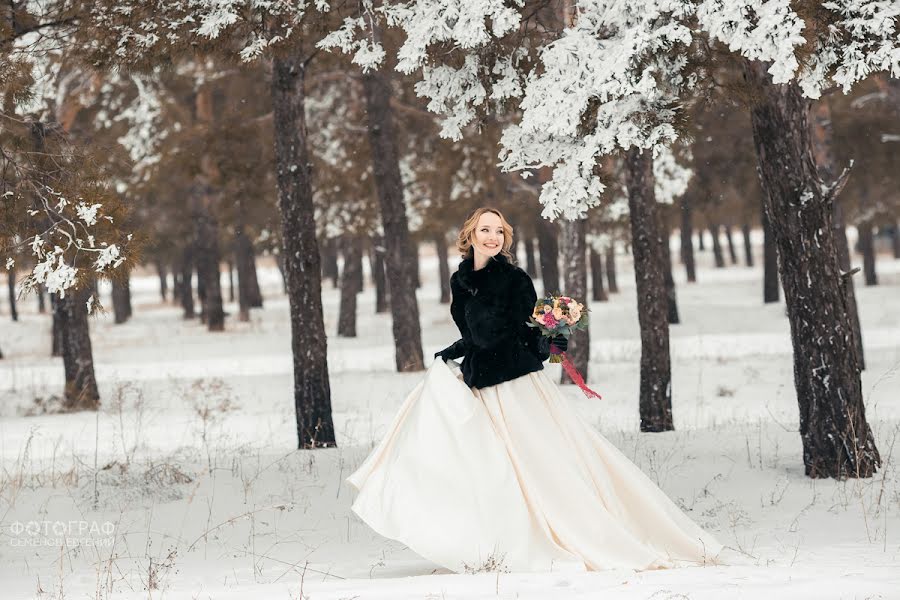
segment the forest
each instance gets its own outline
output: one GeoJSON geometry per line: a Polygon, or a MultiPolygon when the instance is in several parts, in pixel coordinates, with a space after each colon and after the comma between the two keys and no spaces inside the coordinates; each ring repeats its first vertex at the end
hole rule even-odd
{"type": "Polygon", "coordinates": [[[6,285],[0,304],[0,499],[3,575],[20,597],[385,597],[452,597],[555,597],[554,577],[533,581],[484,569],[443,581],[415,554],[366,530],[350,513],[341,481],[378,441],[400,403],[439,351],[458,337],[450,315],[450,278],[460,260],[455,238],[465,218],[481,205],[499,208],[514,228],[512,254],[542,295],[563,292],[591,306],[591,328],[572,335],[567,354],[604,401],[586,399],[558,366],[547,367],[584,416],[749,561],[749,565],[643,579],[632,574],[569,580],[571,598],[615,590],[622,598],[718,598],[729,579],[744,578],[745,597],[891,597],[900,546],[900,483],[893,453],[900,422],[900,7],[888,0],[512,0],[508,1],[12,0],[0,6],[0,260],[6,285]],[[19,524],[77,519],[116,523],[111,546],[39,544],[19,524]]]}

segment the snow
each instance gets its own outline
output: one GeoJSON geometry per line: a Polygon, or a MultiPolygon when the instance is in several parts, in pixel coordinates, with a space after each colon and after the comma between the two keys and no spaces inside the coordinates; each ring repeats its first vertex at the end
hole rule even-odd
{"type": "MultiPolygon", "coordinates": [[[[856,288],[868,366],[862,377],[866,411],[885,465],[873,479],[854,481],[812,480],[803,476],[788,324],[782,304],[762,305],[760,268],[713,269],[710,250],[697,253],[699,283],[688,286],[676,263],[679,307],[683,324],[672,327],[674,432],[650,434],[638,432],[637,398],[640,349],[631,257],[618,255],[620,292],[607,303],[592,303],[592,359],[588,381],[605,399],[589,401],[572,385],[563,388],[578,410],[633,460],[698,522],[733,549],[736,565],[641,572],[451,574],[418,557],[400,543],[377,536],[348,509],[355,494],[342,480],[362,462],[422,373],[395,374],[390,315],[374,315],[374,292],[368,281],[359,299],[359,339],[328,337],[328,353],[338,449],[295,450],[288,306],[275,265],[261,260],[260,277],[266,304],[245,323],[236,323],[237,306],[229,302],[226,332],[209,334],[198,322],[181,320],[181,309],[159,302],[157,279],[149,271],[132,278],[134,319],[117,327],[109,314],[91,319],[92,338],[103,405],[97,413],[42,414],[38,400],[61,394],[62,361],[49,357],[50,319],[36,313],[35,299],[22,299],[18,324],[0,314],[0,342],[5,357],[0,363],[0,571],[4,598],[218,599],[461,598],[742,598],[900,598],[900,486],[894,454],[900,426],[900,313],[896,301],[900,287],[900,261],[878,256],[880,286],[856,288]],[[53,545],[57,538],[72,538],[68,547],[53,545]],[[50,540],[34,535],[35,528],[48,530],[50,540]]],[[[457,338],[447,305],[438,304],[437,267],[430,246],[422,248],[420,306],[426,357],[457,338]]],[[[323,294],[327,333],[336,331],[338,292],[325,281],[323,294]]],[[[677,261],[678,239],[670,240],[677,261]]],[[[108,303],[108,283],[100,291],[108,303]]]]}

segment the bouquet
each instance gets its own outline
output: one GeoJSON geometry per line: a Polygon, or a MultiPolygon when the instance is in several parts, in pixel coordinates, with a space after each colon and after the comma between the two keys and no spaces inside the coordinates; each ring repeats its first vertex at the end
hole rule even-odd
{"type": "MultiPolygon", "coordinates": [[[[543,336],[552,337],[561,335],[568,339],[574,331],[588,328],[588,309],[582,304],[567,296],[549,296],[537,301],[528,326],[538,328],[543,336]]],[[[549,363],[562,363],[560,351],[551,342],[551,355],[549,363]]]]}
{"type": "MultiPolygon", "coordinates": [[[[537,301],[527,326],[540,329],[541,335],[552,338],[561,335],[568,339],[574,331],[588,329],[589,319],[588,314],[589,310],[585,305],[568,296],[562,295],[550,295],[537,301]]],[[[550,348],[551,355],[548,362],[555,363],[562,363],[563,368],[572,380],[589,397],[601,398],[599,394],[587,387],[582,377],[566,354],[560,350],[551,341],[550,348]]]]}

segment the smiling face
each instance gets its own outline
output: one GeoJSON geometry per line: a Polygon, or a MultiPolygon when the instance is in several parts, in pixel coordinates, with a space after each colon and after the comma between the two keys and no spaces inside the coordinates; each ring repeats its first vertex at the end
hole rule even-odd
{"type": "Polygon", "coordinates": [[[472,242],[474,251],[488,258],[495,256],[501,251],[505,240],[503,226],[501,219],[498,215],[492,212],[485,212],[480,216],[475,229],[472,235],[472,242]]]}

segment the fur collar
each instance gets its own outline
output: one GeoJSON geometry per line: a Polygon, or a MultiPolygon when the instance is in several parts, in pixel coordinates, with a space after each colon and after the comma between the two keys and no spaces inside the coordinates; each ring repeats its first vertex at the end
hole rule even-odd
{"type": "Polygon", "coordinates": [[[466,257],[460,262],[457,273],[458,279],[462,287],[474,295],[478,293],[478,285],[483,281],[483,277],[491,273],[507,269],[510,265],[509,260],[502,254],[499,254],[489,259],[486,265],[481,269],[476,271],[474,268],[474,259],[471,255],[466,257]]]}

